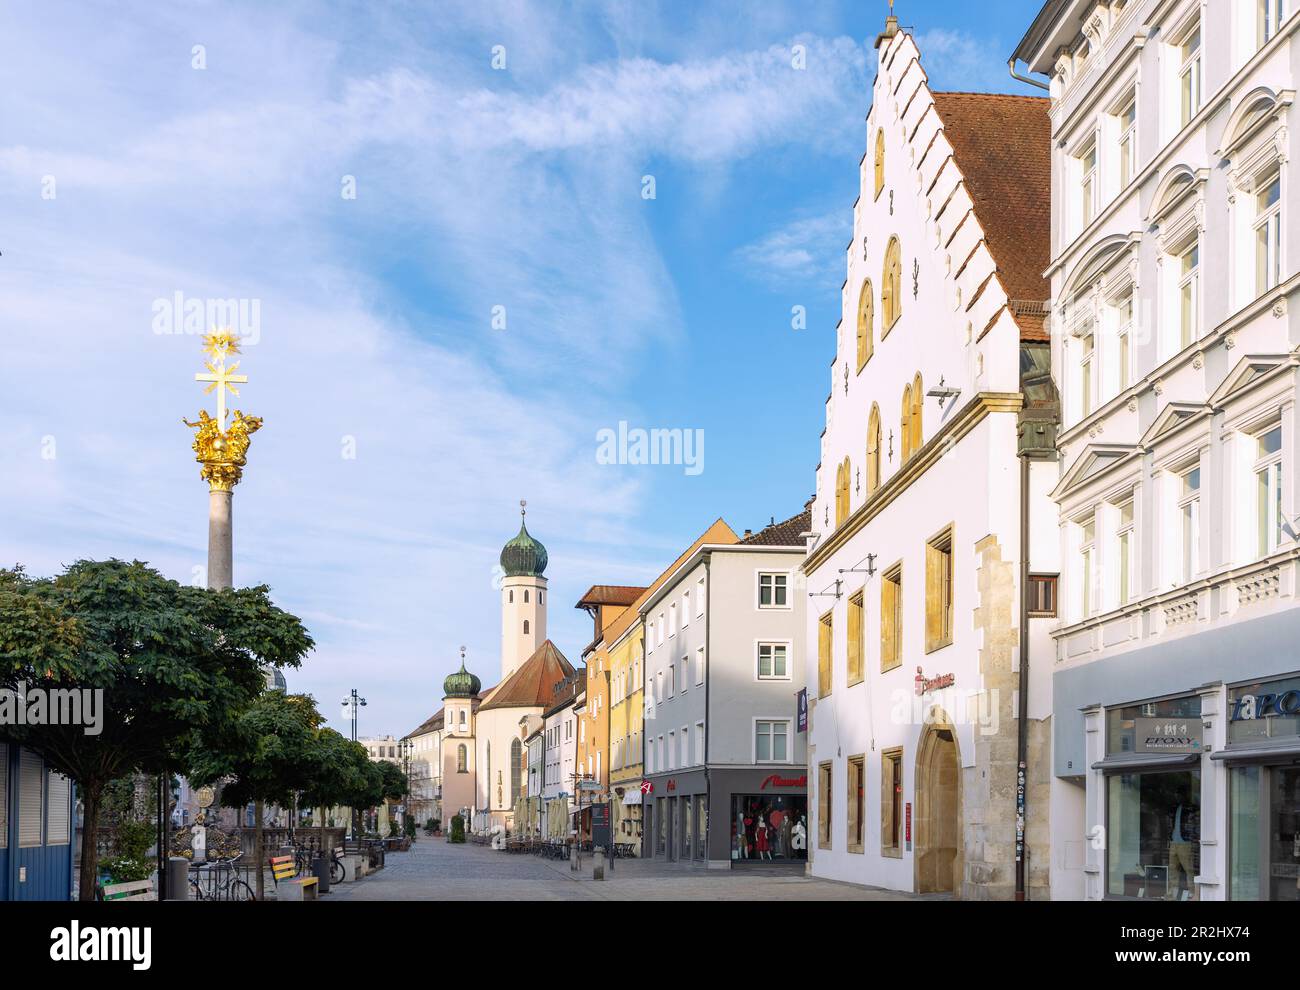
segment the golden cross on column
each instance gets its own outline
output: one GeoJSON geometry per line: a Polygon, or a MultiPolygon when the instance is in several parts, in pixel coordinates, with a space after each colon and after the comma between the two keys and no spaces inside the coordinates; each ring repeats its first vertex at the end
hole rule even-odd
{"type": "Polygon", "coordinates": [[[239,353],[238,337],[230,329],[223,329],[204,336],[204,352],[213,358],[205,363],[209,373],[196,373],[195,382],[210,383],[204,394],[211,394],[215,389],[217,402],[217,427],[224,432],[226,415],[226,391],[238,397],[239,393],[234,385],[247,383],[247,376],[234,374],[240,365],[237,361],[227,369],[225,362],[228,355],[239,353]]]}

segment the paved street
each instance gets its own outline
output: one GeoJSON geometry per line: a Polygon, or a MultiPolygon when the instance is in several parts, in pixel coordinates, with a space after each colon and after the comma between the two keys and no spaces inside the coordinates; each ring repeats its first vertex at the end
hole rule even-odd
{"type": "Polygon", "coordinates": [[[591,856],[583,856],[583,875],[577,880],[566,863],[494,851],[487,847],[469,844],[453,846],[440,839],[421,838],[409,852],[389,854],[385,869],[361,881],[333,887],[324,901],[443,900],[668,900],[691,899],[740,900],[916,900],[913,895],[811,879],[782,868],[706,872],[697,868],[678,867],[637,860],[618,860],[604,882],[591,880],[591,856]]]}

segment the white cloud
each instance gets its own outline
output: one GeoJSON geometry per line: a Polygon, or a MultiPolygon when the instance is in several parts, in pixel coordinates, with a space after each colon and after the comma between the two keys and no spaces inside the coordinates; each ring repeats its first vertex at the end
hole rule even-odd
{"type": "MultiPolygon", "coordinates": [[[[79,556],[144,557],[178,580],[190,580],[206,551],[205,495],[181,420],[199,407],[197,339],[151,332],[151,302],[172,295],[259,298],[263,333],[242,359],[251,381],[236,405],[265,417],[235,499],[237,582],[269,582],[278,600],[311,620],[319,651],[291,682],[322,697],[362,677],[396,732],[424,718],[459,642],[470,644],[486,682],[497,664],[499,625],[491,568],[514,523],[515,499],[530,499],[530,527],[551,546],[557,602],[598,579],[635,572],[622,546],[654,547],[635,520],[649,494],[645,480],[595,465],[594,426],[635,413],[635,398],[622,395],[630,362],[680,333],[679,303],[640,198],[640,177],[655,158],[707,171],[777,146],[823,147],[856,141],[864,58],[852,41],[809,38],[809,70],[792,72],[783,45],[667,63],[638,58],[570,66],[565,32],[526,30],[553,20],[530,3],[497,3],[495,10],[520,14],[509,37],[514,73],[503,77],[457,49],[456,40],[485,41],[493,31],[480,15],[451,12],[424,44],[390,11],[375,15],[374,38],[395,39],[393,49],[355,42],[356,23],[236,8],[184,11],[143,6],[106,24],[15,16],[0,43],[0,206],[6,217],[0,314],[7,332],[0,412],[0,515],[8,522],[0,558],[48,574],[79,556]],[[207,45],[208,70],[188,67],[193,42],[207,45]],[[488,329],[494,304],[507,306],[509,330],[488,329]],[[357,201],[339,198],[341,175],[357,175],[357,201]],[[40,199],[40,178],[56,175],[57,199],[40,199]],[[356,438],[356,460],[341,457],[342,438],[356,438]],[[42,438],[55,437],[57,458],[42,458],[42,438]]],[[[557,608],[551,629],[561,644],[587,641],[583,622],[557,608]]],[[[762,253],[770,268],[797,271],[795,242],[762,253]]],[[[804,231],[809,257],[815,257],[816,231],[804,231]]]]}
{"type": "Polygon", "coordinates": [[[736,251],[736,258],[752,276],[768,279],[778,286],[822,278],[841,267],[846,238],[851,234],[851,215],[842,210],[835,210],[825,215],[795,220],[736,251]]]}

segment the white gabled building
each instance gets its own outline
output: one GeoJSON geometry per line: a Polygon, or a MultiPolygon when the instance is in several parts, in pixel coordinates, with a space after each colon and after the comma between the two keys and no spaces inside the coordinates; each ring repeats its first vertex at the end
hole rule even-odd
{"type": "MultiPolygon", "coordinates": [[[[1055,516],[1047,494],[1058,476],[1053,460],[1055,402],[1047,367],[1046,314],[1050,159],[1046,98],[931,92],[915,40],[892,20],[876,45],[878,60],[847,265],[806,563],[811,874],[908,891],[950,891],[972,900],[1015,896],[1021,643],[1026,624],[1034,658],[1027,703],[1028,894],[1045,898],[1048,886],[1048,748],[1050,620],[1024,617],[1023,524],[1036,528],[1034,571],[1056,572],[1055,516]]],[[[1048,607],[1053,581],[1035,583],[1048,607]]]]}
{"type": "Polygon", "coordinates": [[[1300,214],[1290,187],[1289,161],[1300,134],[1292,124],[1299,21],[1292,0],[1053,0],[1045,5],[1014,54],[1031,71],[1050,75],[1053,185],[1052,247],[1053,355],[1063,405],[1058,486],[1063,614],[1055,635],[1054,719],[1055,831],[1061,846],[1052,887],[1074,898],[1295,899],[1300,744],[1296,516],[1296,405],[1300,311],[1294,313],[1300,214]]]}

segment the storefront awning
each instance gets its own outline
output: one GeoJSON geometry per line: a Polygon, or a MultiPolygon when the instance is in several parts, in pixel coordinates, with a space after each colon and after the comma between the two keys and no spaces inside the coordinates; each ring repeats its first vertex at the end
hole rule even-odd
{"type": "Polygon", "coordinates": [[[626,805],[642,805],[642,794],[639,788],[629,788],[625,793],[623,797],[623,803],[626,805]]]}
{"type": "Polygon", "coordinates": [[[1226,761],[1286,761],[1300,758],[1300,737],[1277,744],[1271,744],[1230,746],[1211,755],[1211,760],[1226,761]]]}
{"type": "Polygon", "coordinates": [[[1169,769],[1198,764],[1201,757],[1200,753],[1184,754],[1129,754],[1110,756],[1091,765],[1092,769],[1107,772],[1139,772],[1143,770],[1169,769]]]}

